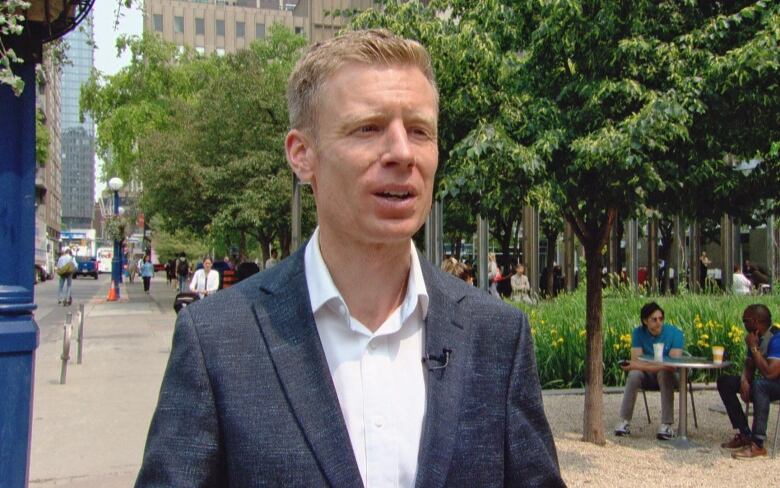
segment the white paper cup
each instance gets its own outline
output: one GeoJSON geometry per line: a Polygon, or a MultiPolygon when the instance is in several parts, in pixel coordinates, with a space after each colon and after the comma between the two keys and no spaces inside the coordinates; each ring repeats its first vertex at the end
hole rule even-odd
{"type": "Polygon", "coordinates": [[[664,344],[662,343],[655,343],[657,344],[653,344],[654,358],[655,361],[663,361],[664,351],[664,344]]]}
{"type": "Polygon", "coordinates": [[[713,363],[717,364],[721,364],[723,362],[724,352],[724,347],[722,346],[713,346],[712,349],[713,359],[713,363]]]}

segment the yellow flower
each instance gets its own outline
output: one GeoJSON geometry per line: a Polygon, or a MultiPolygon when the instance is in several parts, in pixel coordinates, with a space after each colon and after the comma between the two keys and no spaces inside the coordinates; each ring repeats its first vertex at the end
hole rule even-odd
{"type": "Polygon", "coordinates": [[[557,331],[556,329],[552,329],[550,332],[550,333],[552,336],[556,336],[557,335],[557,331]]]}
{"type": "Polygon", "coordinates": [[[619,351],[621,347],[620,344],[615,343],[614,345],[613,343],[613,348],[615,351],[619,351]]]}
{"type": "Polygon", "coordinates": [[[702,341],[703,340],[709,339],[709,335],[707,334],[702,334],[701,337],[702,341]]]}
{"type": "Polygon", "coordinates": [[[580,330],[579,335],[580,337],[584,337],[586,334],[586,330],[580,330]]]}
{"type": "Polygon", "coordinates": [[[560,338],[557,340],[558,344],[563,344],[564,342],[564,338],[560,337],[562,338],[560,338]]]}
{"type": "Polygon", "coordinates": [[[695,324],[695,327],[698,329],[702,329],[704,325],[699,322],[695,324]]]}

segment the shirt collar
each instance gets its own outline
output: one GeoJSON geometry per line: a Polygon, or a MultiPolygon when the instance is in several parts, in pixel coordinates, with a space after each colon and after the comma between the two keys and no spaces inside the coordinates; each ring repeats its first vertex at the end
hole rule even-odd
{"type": "MultiPolygon", "coordinates": [[[[313,314],[329,303],[334,302],[347,306],[334,282],[321,254],[319,243],[319,229],[317,226],[305,249],[304,258],[305,274],[313,314]]],[[[418,253],[410,238],[411,266],[407,283],[406,294],[400,308],[402,323],[414,312],[419,302],[423,321],[427,315],[429,299],[420,264],[418,253]]]]}

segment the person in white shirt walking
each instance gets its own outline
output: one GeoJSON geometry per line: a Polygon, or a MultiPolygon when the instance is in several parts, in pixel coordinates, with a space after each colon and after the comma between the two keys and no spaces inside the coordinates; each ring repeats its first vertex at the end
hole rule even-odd
{"type": "Polygon", "coordinates": [[[72,286],[72,278],[77,269],[77,264],[75,258],[73,257],[70,249],[66,249],[56,263],[56,270],[59,277],[58,304],[62,304],[65,306],[72,304],[71,290],[72,286]]]}
{"type": "Polygon", "coordinates": [[[209,256],[203,259],[203,268],[196,271],[190,284],[190,290],[194,293],[198,293],[201,299],[215,292],[219,289],[219,273],[212,269],[213,261],[209,256]]]}

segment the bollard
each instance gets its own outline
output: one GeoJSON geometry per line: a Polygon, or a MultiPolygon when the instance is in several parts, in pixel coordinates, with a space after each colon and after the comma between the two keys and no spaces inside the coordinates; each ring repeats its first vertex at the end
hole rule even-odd
{"type": "Polygon", "coordinates": [[[71,326],[72,318],[72,313],[68,312],[66,315],[66,320],[64,325],[63,348],[61,357],[62,361],[60,384],[65,384],[66,380],[67,364],[70,358],[69,356],[71,335],[72,325],[71,326]]]}
{"type": "Polygon", "coordinates": [[[77,352],[77,364],[82,364],[82,356],[83,340],[84,318],[84,304],[79,304],[79,322],[77,334],[77,341],[78,345],[77,352]]]}

